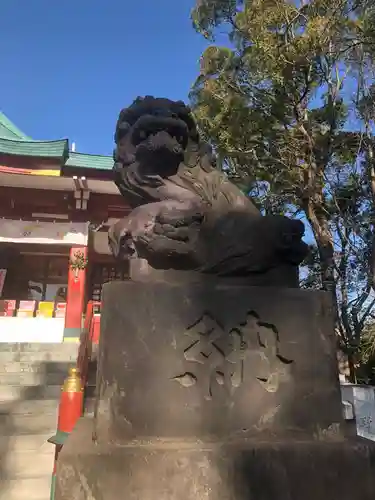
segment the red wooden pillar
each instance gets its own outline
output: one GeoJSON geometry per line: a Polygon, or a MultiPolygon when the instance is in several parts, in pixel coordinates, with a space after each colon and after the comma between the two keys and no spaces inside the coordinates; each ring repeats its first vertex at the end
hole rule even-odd
{"type": "Polygon", "coordinates": [[[87,262],[88,250],[86,246],[75,247],[70,248],[68,282],[66,312],[64,334],[64,341],[79,339],[82,327],[82,317],[84,310],[87,262]]]}
{"type": "Polygon", "coordinates": [[[83,410],[83,389],[79,372],[76,368],[70,368],[68,379],[65,379],[61,394],[59,407],[57,431],[55,435],[48,439],[49,442],[55,445],[55,452],[54,465],[51,482],[51,487],[50,500],[55,500],[56,471],[56,467],[59,454],[68,437],[73,430],[78,419],[82,416],[83,410]]]}

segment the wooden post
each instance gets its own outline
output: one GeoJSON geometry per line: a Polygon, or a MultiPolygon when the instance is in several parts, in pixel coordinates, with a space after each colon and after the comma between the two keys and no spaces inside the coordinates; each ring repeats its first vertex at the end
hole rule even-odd
{"type": "Polygon", "coordinates": [[[68,341],[72,340],[77,341],[80,337],[82,326],[82,317],[84,310],[85,295],[86,275],[86,267],[88,251],[86,246],[80,247],[72,247],[70,251],[69,262],[69,267],[66,310],[64,334],[64,341],[68,341]]]}
{"type": "Polygon", "coordinates": [[[56,467],[59,454],[70,433],[72,432],[78,419],[82,416],[83,408],[83,389],[79,372],[76,368],[71,368],[69,371],[69,375],[65,380],[62,389],[59,408],[57,430],[56,434],[47,441],[55,445],[55,451],[54,464],[51,482],[50,500],[54,500],[55,496],[56,472],[56,467]]]}

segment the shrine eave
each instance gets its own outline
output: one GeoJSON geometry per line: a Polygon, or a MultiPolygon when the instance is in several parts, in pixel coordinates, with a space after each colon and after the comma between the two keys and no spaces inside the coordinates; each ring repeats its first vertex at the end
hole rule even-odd
{"type": "Polygon", "coordinates": [[[112,170],[114,161],[112,156],[96,155],[80,153],[73,152],[69,152],[69,155],[63,167],[71,167],[75,168],[86,169],[103,170],[108,171],[112,170]]]}
{"type": "MultiPolygon", "coordinates": [[[[71,192],[77,189],[75,178],[49,175],[27,175],[8,173],[0,170],[0,186],[13,188],[36,189],[55,191],[62,191],[71,192]]],[[[107,180],[89,179],[85,179],[86,185],[87,183],[86,189],[93,193],[120,195],[116,186],[112,181],[107,180]]]]}
{"type": "Polygon", "coordinates": [[[20,156],[28,157],[51,158],[60,159],[63,164],[69,155],[69,147],[68,140],[64,139],[52,141],[14,140],[0,138],[0,153],[2,154],[20,156]]]}
{"type": "Polygon", "coordinates": [[[9,120],[5,114],[0,111],[0,138],[13,139],[19,139],[28,140],[32,141],[31,137],[28,136],[22,131],[13,123],[9,120]]]}
{"type": "Polygon", "coordinates": [[[112,156],[78,153],[69,150],[69,142],[67,138],[47,141],[35,140],[27,136],[17,127],[0,111],[0,155],[9,155],[19,157],[28,157],[54,159],[58,160],[61,167],[68,171],[79,170],[111,171],[113,166],[113,160],[112,156]]]}

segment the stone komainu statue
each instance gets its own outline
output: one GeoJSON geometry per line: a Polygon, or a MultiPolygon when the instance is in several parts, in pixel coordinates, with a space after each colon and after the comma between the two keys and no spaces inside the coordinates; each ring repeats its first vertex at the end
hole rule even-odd
{"type": "Polygon", "coordinates": [[[302,239],[304,228],[302,222],[279,216],[262,216],[250,199],[228,180],[225,174],[217,170],[211,148],[200,140],[196,124],[189,109],[183,102],[147,96],[135,100],[131,106],[122,110],[118,119],[115,136],[114,170],[115,182],[120,192],[132,209],[130,215],[118,222],[109,230],[109,244],[114,255],[119,258],[145,258],[152,268],[160,269],[195,270],[206,273],[224,276],[248,276],[254,273],[264,273],[280,266],[298,266],[306,254],[306,246],[302,239]]]}

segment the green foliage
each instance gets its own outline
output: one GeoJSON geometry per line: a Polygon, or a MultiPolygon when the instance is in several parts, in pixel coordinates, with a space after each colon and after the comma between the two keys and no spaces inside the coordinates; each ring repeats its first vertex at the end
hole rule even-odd
{"type": "Polygon", "coordinates": [[[357,380],[359,383],[375,385],[375,323],[372,317],[370,322],[369,320],[365,326],[361,337],[361,341],[358,354],[357,380]]]}
{"type": "Polygon", "coordinates": [[[375,8],[370,0],[305,0],[298,1],[276,0],[197,0],[192,17],[195,28],[214,43],[202,54],[200,72],[192,88],[190,96],[193,111],[201,129],[210,140],[229,175],[249,192],[265,213],[285,213],[303,218],[307,223],[313,239],[313,250],[303,269],[302,282],[305,287],[322,287],[332,291],[337,307],[337,331],[343,347],[352,352],[358,348],[361,336],[373,307],[373,255],[375,200],[375,179],[372,129],[375,118],[374,98],[375,8]],[[226,47],[214,45],[216,32],[224,30],[228,35],[226,47]]]}
{"type": "Polygon", "coordinates": [[[237,10],[244,2],[233,0],[197,0],[196,7],[192,12],[192,19],[194,27],[199,31],[207,38],[212,38],[214,28],[224,20],[231,22],[237,12],[237,10]]]}

